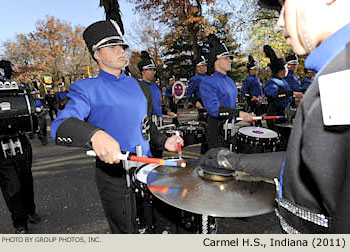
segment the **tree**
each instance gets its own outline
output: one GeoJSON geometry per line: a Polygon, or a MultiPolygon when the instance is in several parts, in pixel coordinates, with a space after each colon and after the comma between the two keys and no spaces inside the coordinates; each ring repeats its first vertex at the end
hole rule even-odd
{"type": "Polygon", "coordinates": [[[96,72],[92,66],[91,58],[84,44],[82,37],[83,27],[77,26],[73,28],[69,23],[62,22],[54,17],[46,17],[46,20],[39,20],[36,25],[36,30],[27,34],[18,34],[15,41],[8,40],[4,43],[5,53],[5,57],[17,65],[19,70],[17,74],[16,79],[23,82],[30,82],[36,79],[38,80],[46,75],[52,76],[54,82],[65,80],[69,82],[76,80],[86,73],[86,67],[90,65],[94,74],[96,72]]]}
{"type": "Polygon", "coordinates": [[[172,32],[173,36],[167,36],[166,44],[170,45],[181,36],[189,36],[194,57],[198,57],[200,53],[200,48],[198,44],[198,40],[202,40],[203,36],[202,32],[204,25],[208,24],[208,21],[204,18],[202,10],[204,5],[212,5],[216,0],[170,0],[166,1],[152,0],[128,0],[136,4],[136,10],[140,13],[146,14],[155,20],[167,25],[172,32]]]}

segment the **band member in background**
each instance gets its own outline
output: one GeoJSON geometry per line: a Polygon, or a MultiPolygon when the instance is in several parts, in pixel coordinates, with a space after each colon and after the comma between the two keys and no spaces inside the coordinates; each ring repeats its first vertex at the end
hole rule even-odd
{"type": "MultiPolygon", "coordinates": [[[[170,110],[173,114],[177,114],[178,106],[178,105],[173,93],[173,86],[175,82],[175,77],[173,74],[169,79],[169,83],[166,87],[165,95],[168,100],[169,104],[170,110]]],[[[174,118],[173,116],[172,123],[175,124],[177,126],[181,125],[180,124],[178,119],[176,115],[174,118]]]]}
{"type": "Polygon", "coordinates": [[[34,130],[36,130],[38,135],[38,137],[42,144],[45,145],[48,143],[47,138],[47,123],[46,119],[47,111],[45,102],[43,98],[41,98],[39,90],[35,90],[31,93],[33,93],[35,105],[35,119],[35,123],[34,130]]]}
{"type": "Polygon", "coordinates": [[[348,147],[350,142],[349,111],[343,108],[349,108],[347,93],[339,93],[339,85],[348,85],[340,80],[349,79],[350,61],[350,17],[348,11],[350,6],[349,0],[333,0],[329,1],[317,0],[304,1],[300,0],[259,0],[265,6],[278,9],[280,14],[277,26],[283,30],[288,43],[298,55],[308,55],[305,64],[306,68],[315,70],[317,74],[298,107],[288,145],[287,152],[282,152],[244,155],[233,153],[227,150],[215,149],[205,155],[202,159],[202,165],[216,166],[248,172],[253,176],[263,176],[275,179],[277,191],[276,204],[276,213],[284,233],[350,233],[350,218],[348,218],[350,210],[350,167],[348,147]],[[338,122],[333,121],[334,117],[340,118],[338,122]],[[329,113],[323,114],[325,108],[329,113]]]}
{"type": "Polygon", "coordinates": [[[55,97],[54,90],[50,89],[46,95],[45,94],[45,99],[46,103],[48,106],[49,111],[49,115],[52,122],[54,119],[54,114],[56,118],[58,113],[57,109],[57,105],[55,97]]]}
{"type": "MultiPolygon", "coordinates": [[[[31,169],[32,163],[32,149],[31,144],[25,134],[20,132],[12,127],[4,126],[6,127],[0,127],[0,138],[1,142],[0,149],[0,186],[7,206],[11,214],[12,221],[16,234],[24,234],[28,233],[28,222],[36,224],[41,220],[40,216],[36,213],[36,208],[34,200],[33,178],[31,169]]],[[[8,80],[9,81],[13,73],[10,61],[1,60],[0,63],[0,80],[4,81],[8,80]]],[[[2,125],[10,122],[12,120],[6,120],[2,118],[2,125]]],[[[0,87],[0,99],[5,91],[0,87]]],[[[2,112],[12,112],[10,107],[10,109],[2,112]]],[[[9,98],[6,93],[6,97],[5,101],[9,98]]],[[[12,116],[18,118],[16,114],[12,116]]]]}
{"type": "Polygon", "coordinates": [[[288,72],[286,77],[285,78],[285,79],[290,86],[292,90],[293,91],[297,92],[301,92],[301,87],[299,79],[295,74],[296,70],[297,71],[299,63],[297,55],[293,54],[291,54],[286,57],[286,61],[288,69],[288,72]]]}
{"type": "Polygon", "coordinates": [[[159,132],[150,119],[152,104],[149,88],[132,77],[126,76],[122,70],[127,63],[126,52],[128,46],[123,39],[124,30],[120,15],[118,1],[104,0],[99,4],[105,7],[107,20],[96,22],[87,27],[83,34],[84,40],[91,55],[99,66],[100,72],[97,77],[77,81],[71,85],[68,95],[69,101],[53,123],[51,127],[51,135],[57,144],[82,147],[92,147],[96,154],[96,182],[110,227],[113,233],[129,233],[134,232],[132,215],[131,217],[128,201],[132,192],[130,188],[127,188],[125,178],[126,172],[117,156],[123,151],[136,152],[136,146],[141,145],[143,155],[151,156],[149,139],[157,149],[165,149],[176,152],[178,140],[183,146],[183,138],[176,136],[168,138],[159,132]]]}
{"type": "Polygon", "coordinates": [[[313,70],[305,68],[304,70],[305,76],[305,77],[302,82],[301,84],[302,86],[302,90],[304,94],[313,81],[314,77],[316,73],[313,70]]]}
{"type": "Polygon", "coordinates": [[[207,64],[206,60],[204,56],[200,56],[202,57],[197,58],[194,60],[195,70],[196,74],[189,79],[188,87],[186,91],[186,97],[187,101],[191,101],[196,108],[200,111],[205,111],[205,109],[201,100],[200,96],[200,92],[199,88],[201,83],[206,76],[207,68],[207,64]]]}
{"type": "Polygon", "coordinates": [[[65,106],[68,101],[68,100],[67,96],[68,92],[65,87],[64,84],[65,83],[60,84],[63,86],[59,87],[59,91],[55,93],[56,102],[58,106],[59,111],[60,110],[64,109],[65,106]]]}
{"type": "MultiPolygon", "coordinates": [[[[152,115],[154,115],[158,118],[161,118],[163,113],[164,114],[168,115],[172,118],[176,118],[176,114],[170,111],[167,111],[164,106],[161,106],[161,97],[162,95],[158,85],[153,82],[155,76],[156,70],[156,66],[153,60],[146,51],[141,51],[141,60],[138,65],[138,68],[142,75],[142,82],[150,88],[152,99],[152,115]]],[[[159,149],[156,149],[155,146],[151,146],[151,150],[153,157],[161,158],[162,156],[163,148],[159,149]]]]}
{"type": "MultiPolygon", "coordinates": [[[[249,55],[248,60],[247,67],[249,75],[247,77],[244,81],[243,83],[242,90],[241,92],[244,97],[246,97],[248,105],[250,109],[250,112],[254,113],[256,115],[262,115],[259,104],[258,99],[263,96],[263,92],[261,84],[258,78],[257,77],[258,70],[256,69],[258,68],[254,59],[251,55],[249,55]]],[[[260,121],[256,121],[257,125],[262,126],[260,121]]]]}
{"type": "Polygon", "coordinates": [[[252,115],[245,112],[240,111],[236,108],[237,88],[234,82],[226,73],[231,70],[231,65],[233,58],[232,54],[228,51],[226,46],[222,43],[219,40],[214,34],[209,36],[210,49],[209,58],[209,64],[215,71],[212,75],[204,79],[203,83],[200,86],[200,92],[203,103],[208,113],[208,130],[206,130],[206,141],[209,149],[225,145],[223,135],[223,124],[227,118],[226,115],[224,118],[220,116],[220,113],[227,113],[231,117],[242,117],[244,121],[251,122],[252,120],[252,115]]]}
{"type": "MultiPolygon", "coordinates": [[[[285,62],[282,58],[278,58],[273,50],[269,45],[265,45],[264,48],[265,55],[271,60],[269,66],[272,72],[272,78],[266,81],[264,88],[265,94],[268,98],[267,115],[277,115],[284,116],[285,109],[288,109],[291,104],[293,96],[293,92],[290,86],[286,80],[285,80],[288,70],[285,62]]],[[[267,120],[267,124],[270,129],[275,130],[274,126],[274,122],[284,122],[284,119],[279,119],[277,120],[267,120]]]]}

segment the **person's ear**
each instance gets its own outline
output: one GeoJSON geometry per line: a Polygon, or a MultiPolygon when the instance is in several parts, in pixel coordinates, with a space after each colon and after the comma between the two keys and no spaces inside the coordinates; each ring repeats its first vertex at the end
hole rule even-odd
{"type": "Polygon", "coordinates": [[[100,56],[98,52],[97,54],[96,50],[93,55],[93,58],[97,60],[100,60],[100,56]]]}
{"type": "Polygon", "coordinates": [[[337,1],[335,0],[324,0],[324,2],[328,5],[330,5],[334,3],[335,2],[337,1]]]}

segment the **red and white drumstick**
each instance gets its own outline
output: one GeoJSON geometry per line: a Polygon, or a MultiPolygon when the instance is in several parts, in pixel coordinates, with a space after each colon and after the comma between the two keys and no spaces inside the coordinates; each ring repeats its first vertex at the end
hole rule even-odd
{"type": "MultiPolygon", "coordinates": [[[[182,149],[180,141],[177,139],[177,143],[178,155],[181,160],[182,158],[182,149]]],[[[176,136],[179,136],[179,131],[177,131],[175,132],[176,136]]]]}
{"type": "MultiPolygon", "coordinates": [[[[180,162],[170,161],[162,159],[145,157],[140,157],[133,155],[132,155],[125,153],[121,153],[123,154],[119,154],[117,158],[120,160],[126,160],[144,163],[149,164],[155,164],[165,166],[170,166],[186,168],[186,163],[184,162],[180,162]]],[[[90,150],[85,153],[89,156],[96,156],[96,153],[92,150],[90,150]]]]}
{"type": "MultiPolygon", "coordinates": [[[[282,119],[285,117],[283,116],[257,116],[253,117],[253,120],[262,120],[277,119],[282,119]]],[[[243,118],[239,117],[238,117],[234,119],[240,121],[244,120],[243,118]]]]}

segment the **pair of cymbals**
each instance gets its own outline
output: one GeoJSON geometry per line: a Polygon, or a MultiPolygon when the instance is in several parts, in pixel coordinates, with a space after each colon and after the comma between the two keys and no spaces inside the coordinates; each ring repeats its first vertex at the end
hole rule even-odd
{"type": "Polygon", "coordinates": [[[233,174],[228,176],[222,181],[214,181],[208,180],[206,176],[203,176],[203,171],[198,164],[193,162],[188,164],[186,168],[181,168],[164,166],[160,166],[152,170],[147,178],[147,184],[150,191],[159,199],[170,205],[183,210],[199,214],[217,217],[247,217],[265,214],[273,211],[274,207],[275,188],[273,184],[260,181],[237,180],[233,174]],[[231,176],[231,180],[226,178],[231,176]]]}

